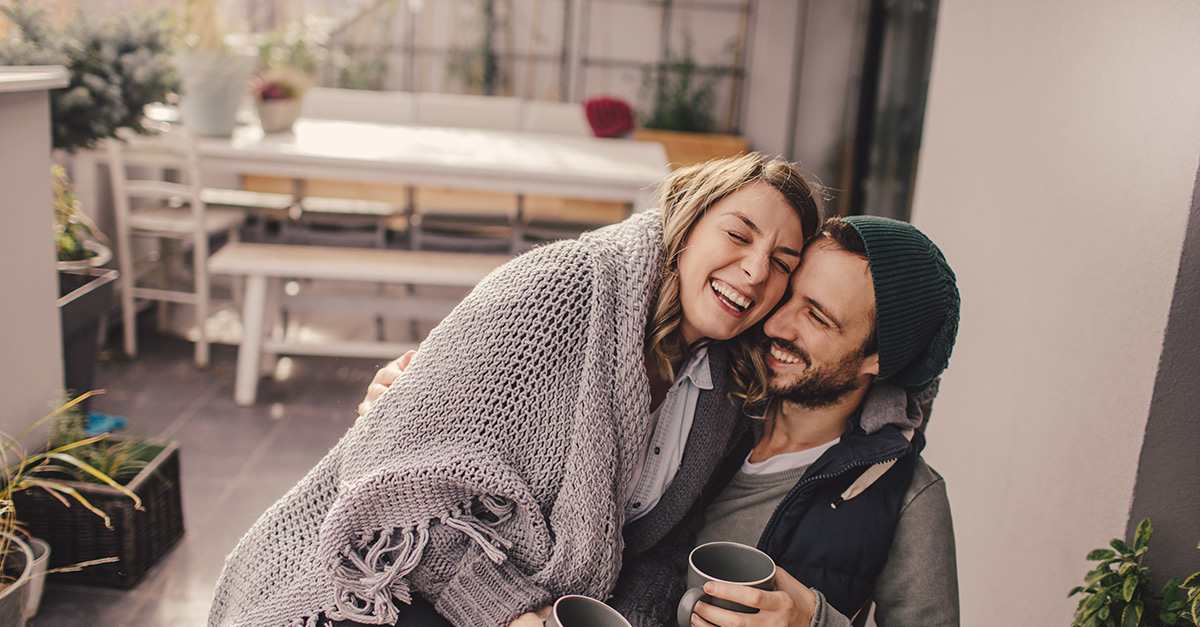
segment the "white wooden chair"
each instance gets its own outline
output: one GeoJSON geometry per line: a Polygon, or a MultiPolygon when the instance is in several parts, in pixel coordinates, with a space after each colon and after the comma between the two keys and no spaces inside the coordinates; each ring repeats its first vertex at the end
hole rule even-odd
{"type": "MultiPolygon", "coordinates": [[[[387,247],[388,233],[408,231],[408,213],[411,202],[411,189],[390,184],[386,190],[361,190],[367,193],[358,195],[326,194],[328,190],[348,191],[349,186],[333,181],[299,181],[302,197],[292,219],[286,222],[283,230],[284,240],[292,243],[387,247]],[[367,197],[372,195],[403,196],[404,202],[397,202],[367,197]]],[[[319,87],[306,91],[302,103],[302,117],[386,124],[411,124],[415,115],[415,98],[408,92],[359,90],[319,87]]]]}
{"type": "MultiPolygon", "coordinates": [[[[195,364],[201,367],[208,366],[210,353],[205,326],[211,307],[211,286],[207,267],[211,237],[223,235],[230,241],[236,241],[247,213],[239,208],[209,206],[203,199],[200,182],[200,169],[194,135],[176,126],[166,133],[151,137],[125,137],[133,146],[116,139],[107,142],[115,210],[118,262],[125,352],[132,357],[137,355],[136,316],[139,301],[158,301],[195,306],[195,364]],[[171,270],[173,243],[191,247],[191,278],[185,283],[172,283],[171,270]],[[150,253],[147,264],[139,264],[134,240],[148,237],[157,241],[158,249],[150,253]],[[142,178],[147,171],[160,173],[164,170],[176,171],[180,180],[176,182],[155,178],[142,178]],[[141,279],[149,268],[157,269],[157,286],[146,286],[141,279]]],[[[160,310],[160,322],[165,318],[165,310],[160,310]]]]}
{"type": "MultiPolygon", "coordinates": [[[[452,188],[418,186],[414,192],[410,230],[411,245],[414,250],[439,250],[481,252],[514,252],[522,248],[524,239],[521,233],[521,197],[516,194],[478,191],[452,188]]],[[[416,95],[416,123],[421,125],[506,131],[517,131],[522,129],[523,101],[518,98],[421,92],[416,95]]]]}

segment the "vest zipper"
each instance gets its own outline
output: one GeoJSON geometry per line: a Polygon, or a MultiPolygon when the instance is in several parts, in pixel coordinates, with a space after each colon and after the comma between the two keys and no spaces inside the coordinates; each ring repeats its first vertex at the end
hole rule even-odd
{"type": "Polygon", "coordinates": [[[765,544],[767,539],[772,535],[781,514],[804,486],[819,481],[834,478],[859,467],[872,466],[876,464],[899,459],[907,452],[880,459],[866,461],[860,460],[844,465],[836,472],[821,474],[803,479],[794,486],[776,507],[761,536],[757,548],[766,552],[765,544]]]}

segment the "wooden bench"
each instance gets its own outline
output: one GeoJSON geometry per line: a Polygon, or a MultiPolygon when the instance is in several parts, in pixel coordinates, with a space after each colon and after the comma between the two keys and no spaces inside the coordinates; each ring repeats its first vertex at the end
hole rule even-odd
{"type": "MultiPolygon", "coordinates": [[[[273,303],[281,296],[283,279],[312,279],[397,284],[472,287],[498,266],[509,260],[509,256],[419,251],[231,242],[209,258],[209,272],[246,278],[242,308],[243,337],[239,349],[235,379],[235,403],[243,406],[254,405],[264,359],[278,354],[394,358],[415,346],[411,343],[344,341],[315,344],[270,337],[266,322],[268,316],[275,316],[274,306],[268,310],[268,299],[273,303]]],[[[407,314],[440,307],[448,311],[457,301],[422,298],[419,302],[393,298],[386,303],[387,314],[407,314]]]]}

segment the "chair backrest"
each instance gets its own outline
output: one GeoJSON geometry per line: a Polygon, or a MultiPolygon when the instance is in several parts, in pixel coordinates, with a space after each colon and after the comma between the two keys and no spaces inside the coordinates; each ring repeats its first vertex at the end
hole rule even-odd
{"type": "Polygon", "coordinates": [[[416,122],[421,125],[495,130],[520,130],[522,123],[522,99],[508,97],[449,94],[422,92],[416,95],[416,122]]]}
{"type": "Polygon", "coordinates": [[[524,102],[523,121],[522,128],[527,131],[536,132],[587,136],[591,136],[592,132],[582,105],[578,103],[531,100],[524,102]]]}
{"type": "Polygon", "coordinates": [[[385,124],[408,124],[414,121],[414,98],[409,92],[357,90],[319,87],[308,90],[302,100],[301,117],[344,120],[385,124]]]}
{"type": "Polygon", "coordinates": [[[147,136],[125,133],[106,142],[115,210],[119,230],[125,230],[133,207],[130,199],[143,199],[189,207],[195,230],[199,230],[203,222],[205,208],[200,196],[200,169],[195,134],[180,125],[166,125],[158,134],[147,136]],[[176,172],[179,182],[163,179],[167,171],[176,172]]]}

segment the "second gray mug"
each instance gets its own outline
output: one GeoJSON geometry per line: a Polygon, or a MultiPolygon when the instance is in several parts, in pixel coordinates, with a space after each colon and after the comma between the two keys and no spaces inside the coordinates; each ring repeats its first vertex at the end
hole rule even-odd
{"type": "Polygon", "coordinates": [[[775,564],[769,556],[754,547],[734,542],[711,542],[694,548],[690,555],[687,581],[689,588],[678,605],[677,620],[679,627],[689,627],[694,607],[697,602],[702,601],[728,610],[745,613],[757,613],[756,609],[721,599],[713,598],[703,592],[703,585],[710,580],[754,587],[765,590],[773,590],[775,564]]]}
{"type": "Polygon", "coordinates": [[[618,612],[604,603],[595,599],[579,595],[568,595],[559,598],[554,604],[550,615],[546,621],[546,627],[630,627],[628,621],[618,612]]]}

